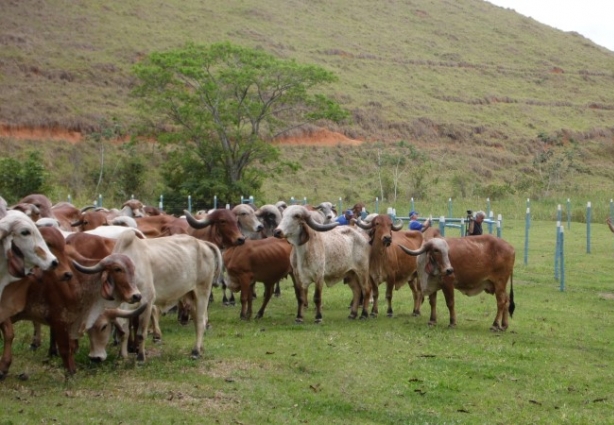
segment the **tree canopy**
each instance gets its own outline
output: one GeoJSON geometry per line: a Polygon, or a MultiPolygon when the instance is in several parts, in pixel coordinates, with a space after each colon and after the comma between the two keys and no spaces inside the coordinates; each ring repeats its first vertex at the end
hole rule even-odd
{"type": "Polygon", "coordinates": [[[215,195],[224,202],[230,202],[242,195],[257,195],[264,178],[277,174],[283,169],[296,168],[297,164],[281,161],[279,151],[270,141],[275,137],[290,129],[324,119],[339,122],[349,115],[339,104],[315,89],[336,81],[334,74],[318,66],[300,64],[293,60],[279,59],[265,52],[224,43],[213,44],[208,46],[190,43],[179,49],[152,53],[133,68],[139,82],[132,93],[139,99],[140,109],[155,127],[159,141],[175,144],[179,149],[174,150],[163,173],[169,186],[179,196],[191,195],[211,199],[215,195]]]}

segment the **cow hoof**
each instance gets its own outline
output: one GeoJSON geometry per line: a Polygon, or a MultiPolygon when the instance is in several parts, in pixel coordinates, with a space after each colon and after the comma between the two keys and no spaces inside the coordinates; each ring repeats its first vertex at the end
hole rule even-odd
{"type": "Polygon", "coordinates": [[[316,324],[318,324],[322,323],[322,319],[320,318],[316,318],[315,321],[316,324]]]}
{"type": "Polygon", "coordinates": [[[9,372],[0,372],[0,381],[3,381],[6,377],[8,373],[9,372]]]}
{"type": "Polygon", "coordinates": [[[153,338],[153,342],[156,343],[160,343],[161,341],[161,337],[159,336],[154,336],[153,338]]]}
{"type": "Polygon", "coordinates": [[[299,324],[303,324],[304,322],[302,318],[296,318],[295,321],[295,323],[299,324]]]}
{"type": "Polygon", "coordinates": [[[418,311],[413,311],[412,314],[412,316],[417,317],[421,315],[422,314],[418,311]]]}
{"type": "Polygon", "coordinates": [[[145,361],[145,357],[143,353],[138,353],[136,358],[138,362],[143,362],[145,361]]]}
{"type": "Polygon", "coordinates": [[[30,343],[30,348],[32,351],[36,351],[39,347],[39,345],[37,344],[32,343],[31,345],[30,343]]]}
{"type": "Polygon", "coordinates": [[[378,317],[378,313],[375,313],[373,312],[369,315],[373,318],[377,318],[378,317]]]}
{"type": "Polygon", "coordinates": [[[357,314],[350,314],[348,317],[348,319],[355,320],[357,316],[357,314]]]}
{"type": "Polygon", "coordinates": [[[393,313],[387,313],[387,317],[392,318],[393,317],[393,313]]]}
{"type": "Polygon", "coordinates": [[[433,327],[436,326],[436,322],[429,321],[428,324],[429,327],[433,327]]]}
{"type": "Polygon", "coordinates": [[[368,319],[368,315],[361,315],[359,318],[359,320],[366,320],[368,319]]]}
{"type": "Polygon", "coordinates": [[[199,350],[193,349],[191,355],[191,359],[195,360],[201,357],[199,350]]]}
{"type": "Polygon", "coordinates": [[[489,329],[493,332],[500,332],[504,330],[504,329],[498,326],[493,326],[489,329]]]}
{"type": "Polygon", "coordinates": [[[29,379],[29,375],[25,373],[21,373],[18,375],[18,379],[22,381],[27,381],[29,379]]]}

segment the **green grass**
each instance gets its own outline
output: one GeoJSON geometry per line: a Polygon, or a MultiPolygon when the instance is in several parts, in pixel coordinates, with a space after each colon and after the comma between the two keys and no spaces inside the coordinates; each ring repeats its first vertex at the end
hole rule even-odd
{"type": "Polygon", "coordinates": [[[604,224],[594,224],[590,255],[586,253],[586,226],[575,221],[565,233],[566,290],[562,292],[554,276],[554,223],[536,220],[531,227],[528,264],[524,265],[524,220],[506,220],[503,234],[517,248],[514,281],[516,312],[506,333],[489,332],[496,308],[494,297],[484,294],[468,298],[456,292],[458,324],[455,329],[447,329],[447,311],[439,295],[439,325],[427,327],[429,305],[423,306],[422,317],[411,317],[411,291],[405,287],[393,294],[395,316],[359,321],[347,320],[350,291],[340,283],[324,290],[323,324],[313,324],[313,308],[308,309],[304,325],[294,325],[295,303],[288,280],[282,284],[282,297],[273,299],[260,321],[240,322],[238,308],[221,306],[219,290],[209,312],[213,328],[206,333],[204,358],[189,360],[193,339],[193,326],[181,327],[172,316],[163,317],[163,343],[156,345],[147,341],[148,360],[138,365],[133,358],[118,361],[115,347],[108,347],[110,355],[105,364],[91,365],[87,358],[87,338],[81,339],[77,375],[65,381],[60,360],[45,361],[44,350],[29,351],[31,325],[20,322],[16,328],[15,360],[9,376],[0,385],[0,423],[112,423],[329,424],[359,423],[370,424],[493,424],[610,423],[614,401],[611,395],[614,327],[611,313],[614,301],[612,286],[614,238],[604,224]],[[30,377],[24,382],[17,377],[23,371],[30,377]]]}

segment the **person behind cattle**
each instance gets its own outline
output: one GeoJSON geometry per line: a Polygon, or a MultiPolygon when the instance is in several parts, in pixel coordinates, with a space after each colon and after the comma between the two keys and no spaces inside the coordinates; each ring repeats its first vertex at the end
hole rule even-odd
{"type": "Polygon", "coordinates": [[[354,216],[353,210],[349,209],[344,212],[344,215],[338,217],[335,221],[339,223],[341,225],[349,225],[351,224],[351,220],[354,216]]]}
{"type": "Polygon", "coordinates": [[[484,211],[479,211],[475,213],[475,217],[470,217],[467,235],[472,236],[483,235],[482,223],[486,215],[484,211]]]}
{"type": "Polygon", "coordinates": [[[610,217],[609,216],[606,220],[606,222],[608,225],[608,226],[612,233],[614,233],[614,225],[613,225],[610,217]]]}
{"type": "Polygon", "coordinates": [[[430,224],[430,219],[428,219],[422,223],[418,221],[419,212],[412,210],[409,214],[410,220],[409,225],[409,229],[411,230],[415,230],[423,232],[430,227],[431,223],[430,224]]]}

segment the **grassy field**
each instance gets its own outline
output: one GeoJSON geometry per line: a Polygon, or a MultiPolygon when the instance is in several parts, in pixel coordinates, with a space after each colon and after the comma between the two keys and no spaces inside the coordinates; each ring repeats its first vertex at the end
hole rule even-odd
{"type": "Polygon", "coordinates": [[[610,424],[614,400],[611,394],[614,330],[612,277],[614,273],[614,237],[604,224],[593,224],[590,255],[586,253],[586,225],[574,221],[565,232],[566,289],[562,292],[554,275],[554,222],[537,220],[531,224],[528,263],[524,265],[524,219],[504,221],[503,236],[517,248],[514,281],[516,312],[506,333],[489,332],[496,308],[492,295],[466,297],[456,292],[458,327],[447,329],[447,311],[439,295],[439,325],[427,327],[429,307],[424,305],[421,317],[411,317],[411,291],[406,286],[393,295],[394,316],[353,322],[347,319],[350,291],[341,284],[323,290],[324,320],[319,326],[312,322],[313,309],[308,310],[304,325],[294,324],[295,303],[289,281],[282,283],[282,297],[272,300],[261,321],[240,322],[238,307],[223,307],[219,290],[209,312],[212,328],[206,333],[204,357],[196,361],[189,358],[194,336],[192,326],[181,327],[172,316],[163,317],[163,343],[147,342],[148,361],[138,365],[133,358],[118,361],[115,347],[109,347],[110,356],[104,364],[90,364],[87,358],[87,338],[82,338],[77,375],[66,380],[59,359],[46,360],[44,350],[29,351],[31,324],[21,323],[16,326],[15,360],[9,376],[0,385],[0,424],[43,423],[82,424],[137,424],[160,423],[193,424],[347,424],[551,424],[610,424]],[[28,380],[19,379],[24,372],[28,380]]]}

